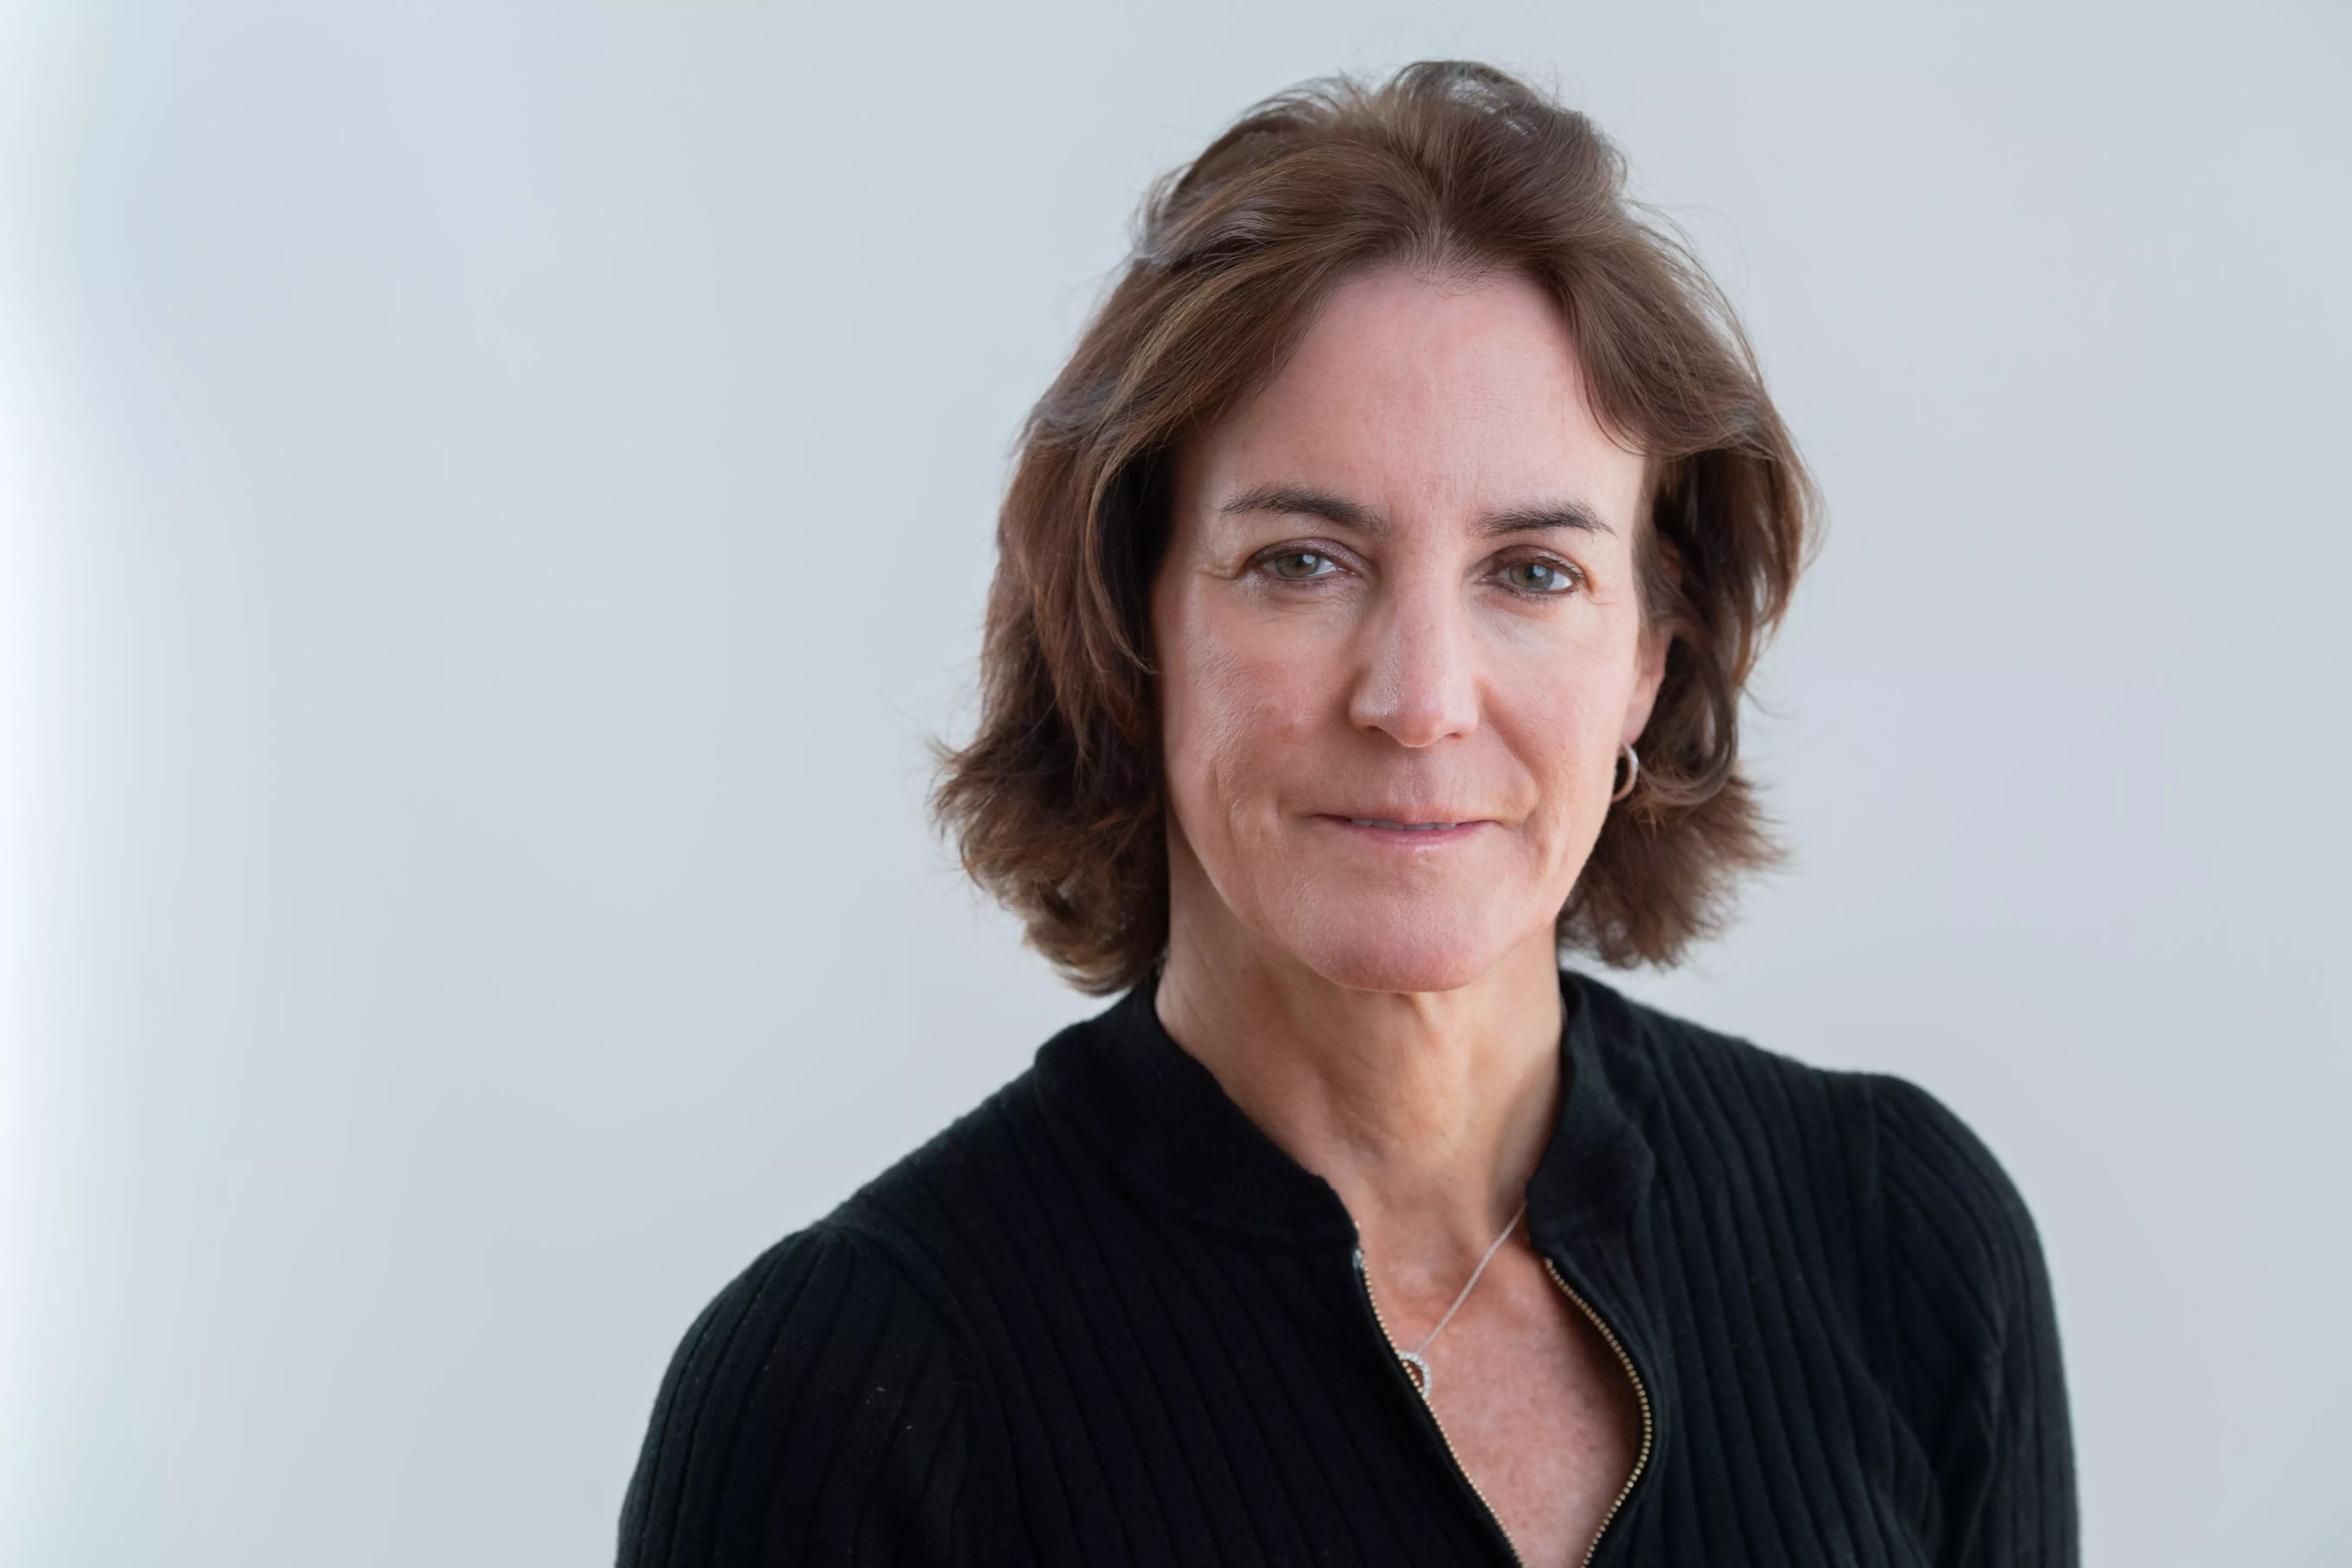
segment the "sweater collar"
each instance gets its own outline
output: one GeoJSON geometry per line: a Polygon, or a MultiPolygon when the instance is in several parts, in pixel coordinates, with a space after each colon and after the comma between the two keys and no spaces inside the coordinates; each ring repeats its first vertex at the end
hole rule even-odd
{"type": "MultiPolygon", "coordinates": [[[[1310,1248],[1353,1246],[1356,1228],[1333,1188],[1285,1152],[1233,1102],[1208,1069],[1171,1039],[1155,1014],[1153,984],[1145,983],[1097,1017],[1064,1031],[1040,1051],[1036,1068],[1046,1102],[1076,1126],[1136,1194],[1202,1225],[1263,1241],[1310,1248]]],[[[1558,1120],[1528,1191],[1529,1234],[1547,1254],[1579,1258],[1580,1272],[1615,1273],[1623,1253],[1627,1225],[1655,1168],[1650,1149],[1608,1079],[1602,1036],[1627,1010],[1614,992],[1584,976],[1563,972],[1563,1093],[1558,1120]]]]}

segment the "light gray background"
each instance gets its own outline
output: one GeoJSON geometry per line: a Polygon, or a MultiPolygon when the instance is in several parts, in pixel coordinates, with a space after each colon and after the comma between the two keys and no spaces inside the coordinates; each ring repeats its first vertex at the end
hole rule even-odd
{"type": "Polygon", "coordinates": [[[675,1338],[731,1272],[1014,1072],[1050,1028],[1086,1011],[954,878],[922,817],[927,738],[961,723],[1008,441],[1115,260],[1136,194],[1255,97],[1315,72],[1462,53],[1535,69],[1595,113],[1734,289],[1832,501],[1832,534],[1763,681],[1753,751],[1799,853],[1727,942],[1635,991],[1811,1060],[1911,1074],[1978,1126],[2032,1200],[2054,1269],[2074,1386],[2090,1558],[2114,1566],[2352,1562],[2352,1136],[2347,1136],[2347,458],[2352,57],[2339,8],[1230,3],[793,7],[750,4],[131,5],[0,7],[0,1560],[13,1565],[561,1564],[602,1561],[645,1414],[675,1338]]]}

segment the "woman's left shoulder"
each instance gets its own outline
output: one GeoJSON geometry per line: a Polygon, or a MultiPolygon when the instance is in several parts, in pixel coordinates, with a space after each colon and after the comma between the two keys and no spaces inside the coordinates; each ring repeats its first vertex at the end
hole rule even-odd
{"type": "Polygon", "coordinates": [[[1651,1008],[1585,982],[1578,1047],[1648,1152],[1647,1237],[1685,1279],[1717,1279],[1742,1300],[1780,1291],[1782,1321],[1845,1342],[1872,1377],[1933,1482],[1946,1562],[2067,1563],[2076,1561],[2071,1433],[2055,1308],[2037,1229],[2016,1186],[1981,1139],[1929,1091],[1895,1076],[1817,1068],[1651,1008]]]}
{"type": "Polygon", "coordinates": [[[1924,1231],[1986,1265],[2016,1264],[2019,1247],[2036,1248],[2030,1215],[2013,1182],[1981,1139],[1929,1090],[1895,1075],[1819,1067],[1640,1003],[1589,979],[1579,979],[1582,1005],[1589,1009],[1594,1056],[1617,1099],[1647,1131],[1685,1145],[1695,1138],[1770,1169],[1772,1176],[1857,1201],[1899,1234],[1924,1231]]]}

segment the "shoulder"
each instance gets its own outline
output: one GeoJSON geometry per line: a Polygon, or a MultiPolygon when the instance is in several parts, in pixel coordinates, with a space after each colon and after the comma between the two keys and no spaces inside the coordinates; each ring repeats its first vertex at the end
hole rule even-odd
{"type": "Polygon", "coordinates": [[[816,1223],[770,1247],[719,1294],[690,1333],[681,1357],[693,1354],[697,1339],[756,1343],[783,1334],[776,1348],[788,1352],[799,1348],[794,1334],[836,1335],[853,1325],[891,1324],[897,1333],[939,1340],[953,1354],[966,1315],[957,1299],[968,1250],[987,1245],[983,1231],[1015,1206],[1055,1137],[1039,1105],[1034,1068],[1020,1075],[912,1152],[900,1158],[816,1223]]]}
{"type": "Polygon", "coordinates": [[[2039,1244],[2027,1205],[2011,1177],[1979,1136],[1930,1092],[1901,1078],[1881,1075],[1843,1075],[1869,1107],[1874,1174],[1885,1211],[1890,1238],[1921,1256],[1937,1255],[1956,1281],[1970,1280],[2011,1297],[2041,1270],[2039,1244]]]}
{"type": "Polygon", "coordinates": [[[971,1247],[976,1215],[1002,1204],[1041,1128],[1026,1073],[809,1227],[777,1242],[719,1291],[682,1338],[664,1381],[624,1509],[620,1562],[627,1568],[716,1562],[941,1563],[967,1560],[990,1532],[985,1487],[966,1484],[989,1465],[999,1416],[965,1303],[958,1300],[958,1250],[971,1247]]]}
{"type": "Polygon", "coordinates": [[[622,1512],[619,1561],[626,1568],[790,1560],[836,1563],[950,1563],[965,1556],[973,1535],[969,1473],[975,1459],[973,1392],[952,1339],[931,1306],[883,1250],[850,1230],[823,1223],[772,1247],[717,1296],[687,1332],[666,1375],[622,1512]]]}
{"type": "Polygon", "coordinates": [[[1654,1142],[1707,1152],[1706,1164],[1836,1214],[1839,1230],[1856,1244],[1889,1250],[1901,1268],[1995,1320],[2003,1307],[2041,1288],[2041,1254],[2031,1216],[2014,1184],[1981,1139],[1928,1090],[1895,1076],[1819,1068],[1631,1000],[1596,981],[1579,979],[1583,1004],[1591,1009],[1595,1055],[1612,1092],[1654,1142]]]}
{"type": "Polygon", "coordinates": [[[1653,1232],[1688,1280],[1737,1258],[1744,1293],[1777,1287],[1813,1331],[1843,1338],[1878,1386],[1929,1484],[1938,1560],[1960,1563],[2074,1562],[2071,1433],[2054,1308],[2036,1229],[2017,1188],[1980,1138],[1927,1090],[1895,1077],[1816,1068],[1634,1003],[1593,982],[1579,982],[1587,1014],[1586,1054],[1611,1098],[1639,1131],[1654,1163],[1649,1212],[1653,1232]]]}
{"type": "MultiPolygon", "coordinates": [[[[1891,1339],[1882,1357],[1945,1389],[1979,1380],[1987,1361],[2055,1334],[2050,1284],[2038,1231],[2020,1189],[1982,1139],[1930,1091],[1900,1077],[1870,1073],[1832,1074],[1838,1091],[1855,1105],[1857,1127],[1850,1156],[1864,1236],[1874,1244],[1875,1291],[1891,1339]]],[[[2047,1348],[2054,1376],[2054,1339],[2047,1348]]]]}
{"type": "Polygon", "coordinates": [[[1638,1001],[1588,975],[1570,976],[1579,1008],[1585,1013],[1601,1065],[1621,1094],[1655,1094],[1672,1100],[1707,1089],[1730,1089],[1744,1098],[1760,1091],[1819,1089],[1840,1076],[1638,1001]]]}
{"type": "Polygon", "coordinates": [[[1053,1190],[1077,1176],[1071,1167],[1092,1163],[1048,1108],[1034,1065],[856,1191],[821,1223],[819,1229],[855,1240],[892,1261],[910,1289],[922,1292],[946,1318],[961,1318],[971,1304],[962,1300],[1003,1233],[1033,1229],[1053,1190]]]}
{"type": "Polygon", "coordinates": [[[1587,976],[1574,980],[1592,1068],[1597,1068],[1612,1096],[1650,1137],[1687,1148],[1745,1149],[1748,1162],[1761,1161],[1785,1175],[1790,1165],[1817,1166],[1820,1178],[1843,1184],[1851,1177],[1848,1156],[1867,1141],[1870,1110],[1863,1075],[1823,1069],[1633,1000],[1587,976]]]}

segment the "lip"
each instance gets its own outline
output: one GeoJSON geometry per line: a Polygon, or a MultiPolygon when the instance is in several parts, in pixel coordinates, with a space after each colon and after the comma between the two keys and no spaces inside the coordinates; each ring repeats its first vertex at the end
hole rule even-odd
{"type": "Polygon", "coordinates": [[[1360,840],[1404,847],[1432,847],[1458,843],[1475,835],[1479,828],[1495,825],[1490,820],[1475,818],[1453,820],[1432,814],[1407,813],[1395,816],[1369,814],[1360,816],[1323,813],[1314,819],[1331,826],[1360,840]]]}

